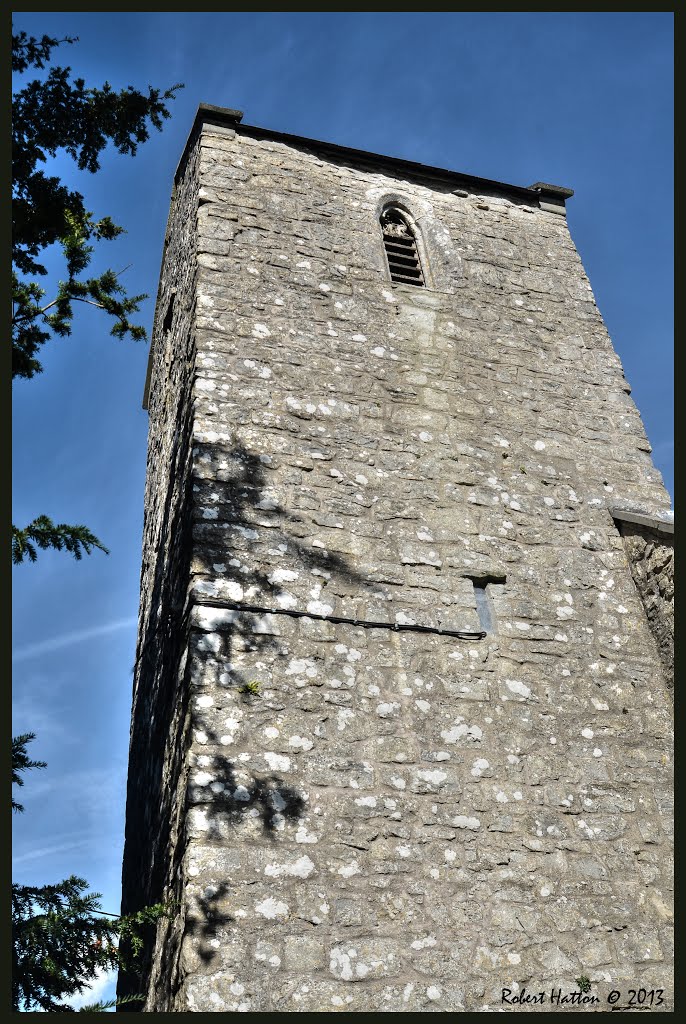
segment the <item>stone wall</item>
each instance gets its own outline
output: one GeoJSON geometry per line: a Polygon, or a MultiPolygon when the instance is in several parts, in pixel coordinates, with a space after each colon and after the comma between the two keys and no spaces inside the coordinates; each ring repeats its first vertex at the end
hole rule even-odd
{"type": "MultiPolygon", "coordinates": [[[[395,170],[381,161],[335,155],[252,131],[205,123],[190,147],[189,168],[198,159],[197,247],[165,260],[163,282],[196,266],[195,367],[172,396],[160,372],[151,386],[151,445],[192,409],[192,484],[184,514],[190,530],[186,613],[167,675],[177,710],[171,742],[147,751],[174,797],[163,806],[179,836],[138,835],[136,851],[166,850],[168,889],[182,900],[176,923],[159,928],[147,1011],[500,1010],[502,991],[573,990],[584,975],[597,994],[637,987],[670,989],[670,700],[657,677],[661,664],[608,504],[620,500],[669,508],[640,420],[561,213],[497,188],[459,191],[427,172],[395,170]],[[401,202],[418,225],[427,289],[389,283],[377,217],[388,200],[401,202]],[[492,626],[483,637],[477,597],[490,608],[492,626]]],[[[155,502],[162,483],[148,486],[146,529],[152,548],[174,542],[155,502]]],[[[144,734],[161,694],[139,669],[148,704],[134,704],[134,730],[144,734]]],[[[134,821],[157,795],[134,770],[130,782],[134,821]]],[[[185,563],[164,563],[179,595],[185,563]]],[[[144,608],[153,576],[151,560],[143,569],[144,608]]]]}
{"type": "MultiPolygon", "coordinates": [[[[122,913],[128,913],[165,899],[181,898],[184,881],[178,877],[178,820],[185,803],[185,757],[188,730],[187,621],[186,597],[190,555],[190,513],[192,410],[191,390],[195,367],[196,263],[198,191],[196,151],[191,152],[176,181],[166,233],[146,392],[150,422],[147,466],[138,639],[134,680],[123,874],[122,913]]],[[[174,951],[183,927],[183,912],[171,922],[164,922],[157,931],[166,955],[153,957],[149,943],[138,974],[119,974],[118,994],[134,994],[149,986],[167,993],[171,989],[175,965],[174,951]]]]}
{"type": "Polygon", "coordinates": [[[623,540],[631,571],[662,661],[668,687],[672,690],[674,683],[674,561],[673,528],[658,521],[642,523],[633,522],[615,513],[617,524],[623,540]]]}

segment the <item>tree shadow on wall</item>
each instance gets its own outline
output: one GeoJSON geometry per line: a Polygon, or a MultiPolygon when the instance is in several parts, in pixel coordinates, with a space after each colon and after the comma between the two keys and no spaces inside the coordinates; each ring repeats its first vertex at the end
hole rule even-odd
{"type": "Polygon", "coordinates": [[[223,881],[214,886],[207,886],[203,893],[195,896],[195,908],[186,913],[185,924],[185,933],[199,939],[197,953],[204,964],[209,965],[217,955],[218,944],[221,940],[221,930],[222,926],[235,922],[236,918],[222,909],[222,902],[230,896],[230,885],[223,881]]]}
{"type": "MultiPolygon", "coordinates": [[[[251,682],[236,665],[235,654],[268,655],[276,661],[284,657],[279,636],[259,628],[258,616],[240,612],[241,603],[271,610],[287,599],[282,577],[270,565],[293,572],[307,571],[325,589],[330,579],[344,581],[353,592],[379,586],[363,577],[340,555],[305,543],[312,521],[276,501],[267,483],[269,456],[255,454],[239,443],[232,447],[195,441],[192,453],[188,445],[191,423],[187,419],[177,435],[184,440],[174,451],[165,502],[160,512],[159,543],[148,613],[139,636],[136,701],[129,774],[123,908],[125,913],[162,899],[172,883],[175,899],[181,899],[183,842],[171,843],[173,821],[182,836],[184,809],[176,804],[176,781],[182,771],[195,728],[205,730],[208,749],[223,750],[209,720],[189,704],[190,693],[198,693],[191,675],[198,664],[197,644],[208,633],[190,627],[186,585],[193,579],[195,604],[229,606],[237,610],[227,631],[221,630],[221,651],[205,651],[205,659],[216,662],[227,688],[239,693],[249,706],[257,703],[243,693],[251,682]],[[181,668],[187,643],[194,653],[181,668]]],[[[206,841],[227,843],[227,831],[249,818],[259,820],[264,835],[275,837],[288,821],[295,821],[304,814],[305,797],[276,774],[244,772],[222,753],[215,754],[208,770],[216,784],[209,797],[190,782],[185,805],[211,805],[206,841]]],[[[216,892],[204,908],[201,904],[188,927],[203,938],[200,955],[209,963],[217,952],[210,944],[222,919],[216,892]]],[[[173,949],[172,922],[158,938],[170,942],[157,986],[174,991],[173,949]]],[[[141,979],[122,978],[118,992],[141,991],[141,979]]],[[[150,954],[147,948],[143,978],[150,968],[150,954]]]]}
{"type": "Polygon", "coordinates": [[[229,450],[222,446],[195,442],[195,467],[210,467],[210,476],[196,476],[194,505],[202,510],[194,522],[194,559],[202,564],[193,571],[217,577],[218,571],[212,567],[219,563],[222,579],[236,581],[253,597],[252,603],[270,605],[285,591],[260,565],[234,565],[242,552],[255,553],[254,543],[262,530],[268,543],[259,545],[258,556],[262,564],[278,563],[308,570],[326,582],[331,575],[363,588],[374,586],[341,555],[303,543],[302,537],[311,527],[309,518],[283,508],[270,493],[266,478],[264,457],[251,452],[239,443],[229,450]],[[208,490],[211,507],[203,509],[199,490],[208,490]]]}
{"type": "MultiPolygon", "coordinates": [[[[269,650],[279,651],[279,638],[261,623],[258,616],[239,610],[245,605],[269,611],[286,611],[296,602],[302,611],[306,601],[295,598],[281,584],[285,575],[309,572],[317,581],[320,591],[324,591],[332,578],[345,582],[356,591],[380,585],[371,583],[338,554],[304,543],[303,538],[312,528],[307,517],[287,510],[269,493],[263,459],[239,444],[228,450],[224,446],[195,443],[195,467],[204,467],[205,478],[196,475],[194,484],[193,563],[191,567],[196,604],[234,608],[237,612],[226,635],[229,639],[240,638],[244,650],[258,655],[269,650]],[[206,491],[211,504],[204,508],[202,491],[206,491]]],[[[250,683],[235,666],[232,646],[221,655],[230,687],[244,690],[250,683]]]]}

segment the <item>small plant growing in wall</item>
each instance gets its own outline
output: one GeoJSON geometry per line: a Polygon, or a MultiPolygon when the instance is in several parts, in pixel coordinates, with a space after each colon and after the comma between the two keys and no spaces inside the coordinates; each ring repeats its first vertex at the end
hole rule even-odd
{"type": "Polygon", "coordinates": [[[257,680],[253,680],[248,682],[241,687],[239,692],[242,694],[258,696],[260,694],[261,682],[257,680]]]}
{"type": "Polygon", "coordinates": [[[575,979],[576,983],[579,989],[582,993],[586,993],[590,991],[591,987],[591,981],[587,976],[583,975],[575,979]]]}

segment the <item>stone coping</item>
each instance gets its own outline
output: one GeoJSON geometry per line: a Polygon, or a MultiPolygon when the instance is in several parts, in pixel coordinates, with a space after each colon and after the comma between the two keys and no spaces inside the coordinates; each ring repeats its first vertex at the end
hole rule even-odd
{"type": "Polygon", "coordinates": [[[471,186],[471,191],[477,193],[483,190],[495,191],[521,199],[525,199],[538,207],[541,195],[563,202],[574,194],[572,189],[539,182],[529,187],[520,186],[395,157],[357,149],[319,140],[290,134],[242,123],[243,111],[200,102],[175,175],[175,180],[183,165],[186,153],[200,125],[205,124],[223,125],[254,137],[281,141],[289,145],[311,149],[336,157],[367,163],[371,161],[380,166],[424,177],[438,178],[453,188],[461,184],[471,186]]]}
{"type": "Polygon", "coordinates": [[[661,512],[653,515],[640,511],[629,510],[618,507],[610,507],[609,511],[615,521],[631,523],[647,527],[657,532],[667,535],[674,535],[674,529],[673,512],[661,512]]]}

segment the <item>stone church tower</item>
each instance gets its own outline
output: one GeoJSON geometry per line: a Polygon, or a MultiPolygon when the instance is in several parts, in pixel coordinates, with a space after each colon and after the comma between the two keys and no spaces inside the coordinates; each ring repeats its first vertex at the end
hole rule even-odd
{"type": "Polygon", "coordinates": [[[132,716],[123,906],[128,911],[164,898],[179,901],[176,913],[159,924],[138,978],[122,977],[119,991],[147,991],[146,1011],[462,1011],[539,1009],[526,998],[591,985],[586,1008],[607,1008],[608,992],[645,989],[655,1009],[670,1006],[671,504],[567,226],[564,207],[571,190],[540,183],[524,188],[245,125],[239,112],[202,105],[174,179],[145,398],[150,420],[139,634],[132,716]]]}

